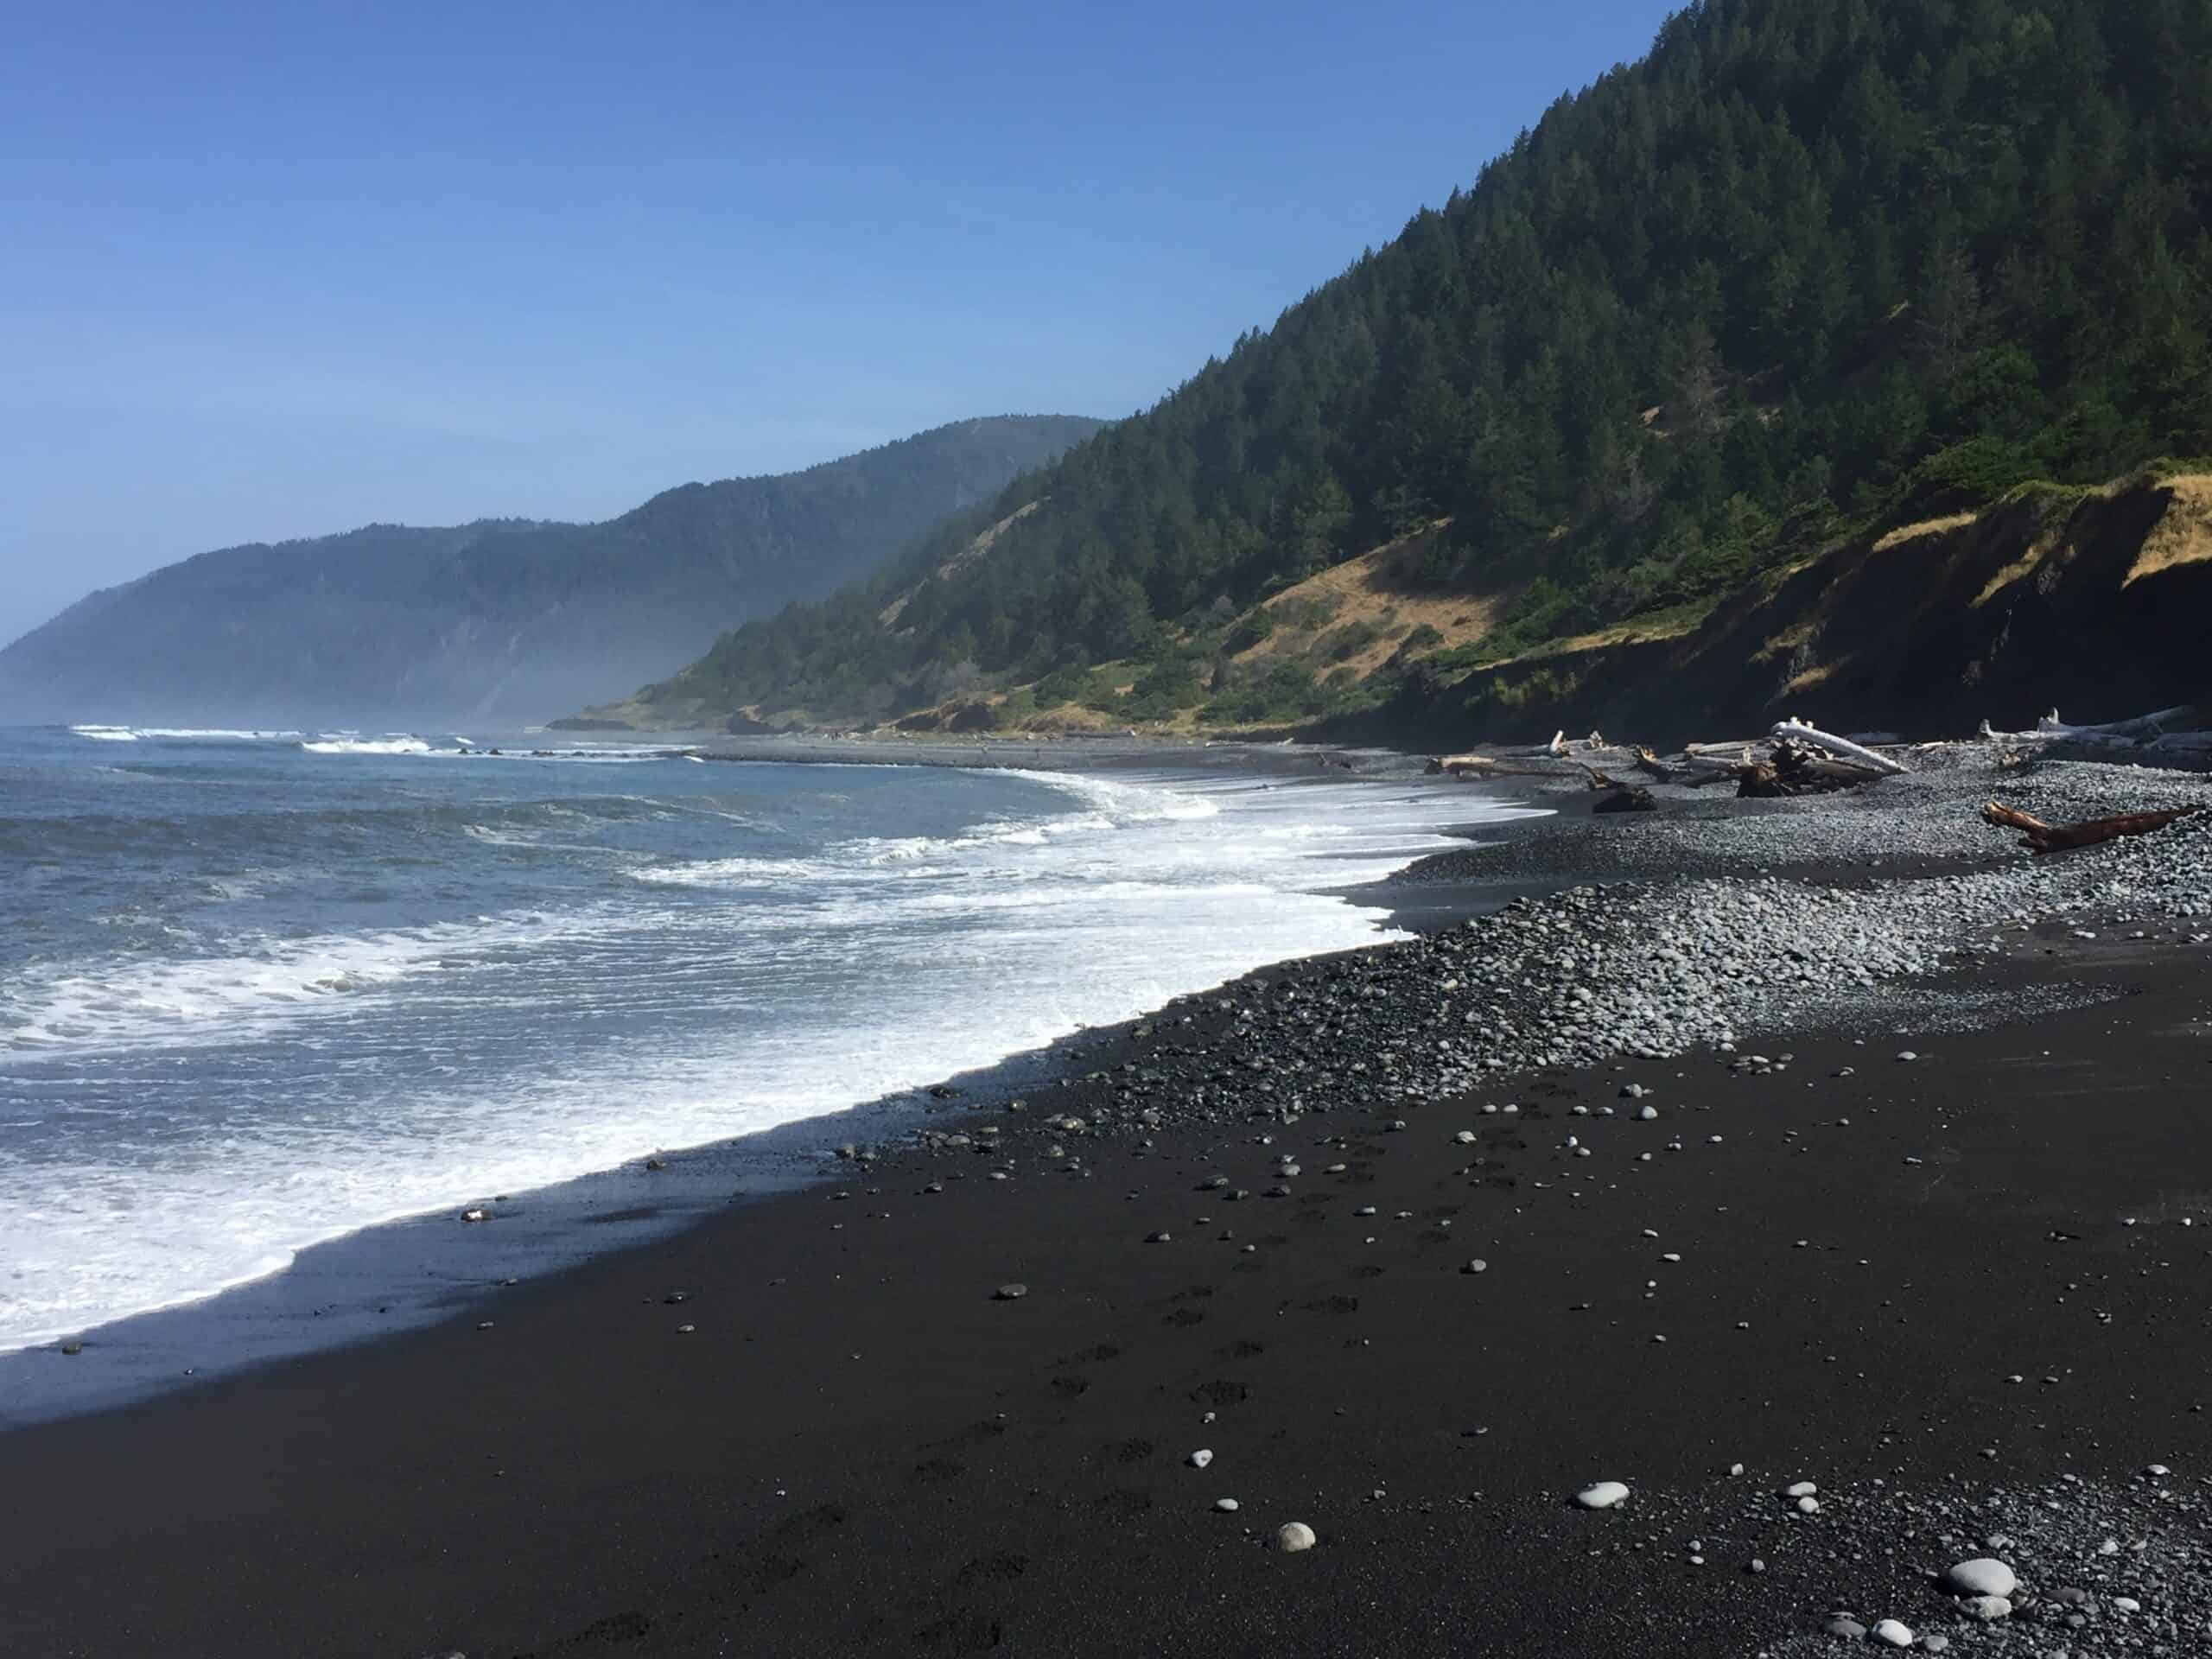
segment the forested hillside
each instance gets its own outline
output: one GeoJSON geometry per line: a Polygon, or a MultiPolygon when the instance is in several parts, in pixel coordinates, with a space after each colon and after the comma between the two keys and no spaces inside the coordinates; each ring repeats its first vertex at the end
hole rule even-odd
{"type": "Polygon", "coordinates": [[[874,582],[740,629],[641,707],[875,719],[963,696],[1014,724],[1063,702],[1116,720],[1303,718],[1439,697],[1477,666],[1634,618],[1694,622],[1721,600],[1883,523],[1984,505],[2027,481],[2101,482],[2158,455],[2212,450],[2212,0],[1707,0],[1669,20],[1648,57],[1559,102],[1466,188],[1204,369],[1150,412],[1107,430],[931,537],[874,582]],[[1361,555],[1363,604],[1344,613],[1262,602],[1361,555]],[[1262,648],[1288,610],[1308,638],[1297,652],[1262,648]]]}
{"type": "Polygon", "coordinates": [[[92,595],[0,652],[0,710],[15,718],[213,720],[228,723],[424,717],[520,721],[561,715],[677,667],[734,624],[864,576],[945,514],[993,497],[1019,474],[1048,461],[1101,424],[1086,417],[1024,416],[966,421],[790,475],[681,486],[611,521],[587,525],[504,520],[433,530],[378,524],[334,537],[207,553],[92,595]]]}

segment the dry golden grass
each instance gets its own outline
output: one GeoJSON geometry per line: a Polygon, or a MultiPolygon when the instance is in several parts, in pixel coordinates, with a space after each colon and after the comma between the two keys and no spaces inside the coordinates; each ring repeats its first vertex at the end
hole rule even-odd
{"type": "Polygon", "coordinates": [[[1363,679],[1389,661],[1408,634],[1426,625],[1442,637],[1423,649],[1436,652],[1478,640],[1490,632],[1511,593],[1441,594],[1412,589],[1406,575],[1425,555],[1434,538],[1449,528],[1446,521],[1382,546],[1324,571],[1268,600],[1262,607],[1279,618],[1275,632],[1237,655],[1240,662],[1262,662],[1279,657],[1306,658],[1320,639],[1348,626],[1363,622],[1377,630],[1377,638],[1360,651],[1327,667],[1349,666],[1363,679]],[[1312,626],[1294,626],[1279,620],[1311,607],[1329,611],[1327,620],[1312,626]]]}
{"type": "Polygon", "coordinates": [[[2182,474],[2165,480],[2162,485],[2171,496],[2165,513],[2145,541],[2123,583],[2124,587],[2157,573],[2186,564],[2212,561],[2212,474],[2182,474]]]}
{"type": "Polygon", "coordinates": [[[1974,524],[1980,515],[1969,512],[1920,522],[1901,527],[1885,535],[1874,543],[1873,551],[1883,552],[1911,541],[1949,533],[1974,524]]]}

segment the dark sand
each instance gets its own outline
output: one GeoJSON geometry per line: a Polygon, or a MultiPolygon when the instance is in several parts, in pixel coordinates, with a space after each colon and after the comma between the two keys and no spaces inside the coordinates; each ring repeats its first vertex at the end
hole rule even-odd
{"type": "Polygon", "coordinates": [[[1713,1055],[1497,1081],[1465,1103],[1382,1108],[1355,1098],[1291,1124],[1162,1128],[1154,1145],[1045,1130],[1044,1114],[1084,1111],[1083,1084],[973,1120],[1004,1125],[1009,1153],[899,1154],[829,1189],[738,1207],[678,1238],[507,1291],[491,1309],[391,1342],[285,1363],[154,1403],[0,1436],[0,1653],[46,1656],[868,1654],[1747,1655],[1880,1589],[1916,1624],[1914,1550],[1794,1516],[1701,1531],[1708,1564],[1687,1566],[1681,1512],[1726,1515],[1802,1476],[1834,1492],[2127,1475],[2158,1458],[2194,1481],[2211,1461],[2212,965],[2198,952],[2101,944],[1989,974],[2091,978],[2114,995],[2104,1005],[1968,1036],[1760,1036],[1788,1070],[1747,1077],[1713,1055]],[[1565,1500],[1600,1477],[1636,1488],[1625,1510],[1586,1515],[1565,1500]],[[1319,1548],[1292,1556],[1263,1547],[1291,1519],[1315,1528],[1319,1548]],[[1264,1198],[1282,1151],[1301,1161],[1292,1198],[1264,1198]],[[1625,1080],[1650,1086],[1659,1120],[1631,1122],[1625,1080]],[[1194,1190],[1217,1171],[1251,1196],[1194,1190]]]}

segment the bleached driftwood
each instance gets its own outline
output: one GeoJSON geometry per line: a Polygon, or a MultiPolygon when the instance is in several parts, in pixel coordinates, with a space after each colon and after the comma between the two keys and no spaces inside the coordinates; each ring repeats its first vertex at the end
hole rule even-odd
{"type": "Polygon", "coordinates": [[[1496,772],[1498,763],[1494,758],[1471,753],[1436,758],[1429,762],[1427,770],[1431,773],[1448,774],[1455,777],[1467,775],[1488,775],[1496,772]]]}
{"type": "Polygon", "coordinates": [[[1635,764],[1638,769],[1648,775],[1662,781],[1673,781],[1677,775],[1674,770],[1663,764],[1649,747],[1637,746],[1630,752],[1635,764]]]}
{"type": "Polygon", "coordinates": [[[2024,832],[2025,844],[2037,855],[2094,845],[2113,839],[2151,833],[2204,810],[2197,806],[2117,816],[2064,826],[2052,826],[2025,813],[1991,801],[1981,810],[1985,821],[1997,827],[2017,829],[2024,832]]]}
{"type": "Polygon", "coordinates": [[[1906,774],[1910,769],[1897,761],[1881,755],[1847,739],[1832,734],[1794,719],[1778,722],[1772,729],[1772,736],[1778,741],[1794,739],[1801,742],[1813,744],[1845,760],[1852,761],[1871,771],[1885,776],[1906,774]]]}
{"type": "Polygon", "coordinates": [[[2054,710],[2042,718],[2031,732],[1999,733],[1985,719],[1979,733],[1983,741],[2015,746],[2035,746],[2037,750],[2086,751],[2118,759],[2135,758],[2151,761],[2177,760],[2185,766],[2212,754],[2212,710],[2196,706],[2182,706],[2124,721],[2093,725],[2069,725],[2054,710]]]}

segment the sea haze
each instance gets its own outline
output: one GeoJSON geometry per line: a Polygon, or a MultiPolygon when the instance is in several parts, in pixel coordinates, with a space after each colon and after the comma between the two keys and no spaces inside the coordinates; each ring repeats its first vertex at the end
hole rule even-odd
{"type": "Polygon", "coordinates": [[[677,749],[603,746],[491,755],[488,735],[84,728],[0,732],[0,1351],[41,1343],[276,1272],[307,1247],[378,1223],[556,1184],[660,1150],[752,1134],[911,1090],[1289,956],[1374,942],[1376,918],[1337,895],[1433,849],[1484,810],[1457,789],[1166,772],[1065,774],[939,767],[704,762],[677,749]]]}

